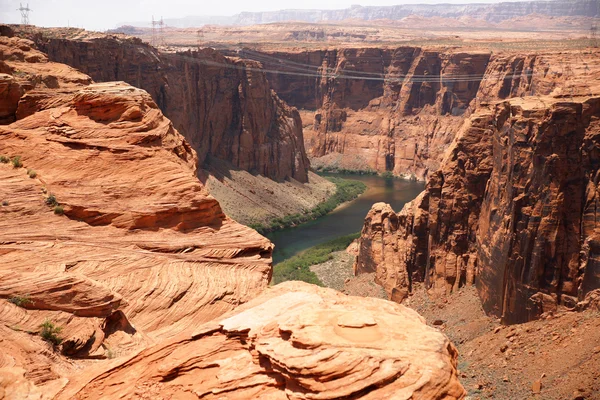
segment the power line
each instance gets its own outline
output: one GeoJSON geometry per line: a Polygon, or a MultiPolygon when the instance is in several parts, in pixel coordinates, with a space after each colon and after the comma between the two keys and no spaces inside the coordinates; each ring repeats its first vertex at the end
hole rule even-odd
{"type": "Polygon", "coordinates": [[[21,24],[24,25],[29,25],[29,12],[32,12],[33,10],[29,8],[28,2],[26,7],[23,7],[22,3],[20,3],[20,7],[16,10],[20,11],[21,15],[21,24]]]}
{"type": "MultiPolygon", "coordinates": [[[[220,62],[192,57],[179,54],[170,54],[174,57],[182,58],[188,61],[210,66],[220,67],[248,71],[254,71],[275,74],[321,78],[379,81],[386,82],[403,82],[406,78],[410,78],[411,82],[418,83],[433,82],[440,83],[440,75],[404,75],[372,76],[358,76],[327,72],[321,73],[308,71],[302,72],[285,71],[260,67],[251,67],[246,65],[242,66],[234,64],[227,64],[220,62]]],[[[530,70],[531,72],[502,74],[454,75],[442,76],[442,83],[459,82],[479,82],[487,80],[511,80],[519,78],[534,76],[547,76],[543,72],[536,73],[530,70]]]]}

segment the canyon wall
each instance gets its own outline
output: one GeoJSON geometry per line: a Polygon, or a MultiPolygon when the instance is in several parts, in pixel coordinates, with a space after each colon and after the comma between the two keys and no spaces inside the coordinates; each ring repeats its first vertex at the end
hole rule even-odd
{"type": "Polygon", "coordinates": [[[271,89],[258,64],[248,60],[228,58],[211,49],[173,53],[162,53],[137,39],[106,36],[84,39],[58,39],[41,31],[32,37],[42,51],[48,54],[50,60],[72,66],[91,76],[96,81],[123,81],[147,91],[161,109],[197,152],[201,167],[209,156],[229,162],[235,168],[263,175],[278,181],[290,179],[306,182],[309,164],[305,153],[300,118],[298,112],[281,101],[271,89]]]}
{"type": "Polygon", "coordinates": [[[573,69],[584,68],[582,62],[576,66],[567,61],[558,61],[555,53],[537,54],[495,53],[457,50],[447,51],[414,47],[402,47],[394,49],[360,48],[315,51],[262,53],[246,49],[241,51],[240,55],[262,62],[268,71],[282,71],[283,73],[268,72],[267,76],[273,87],[285,101],[303,110],[306,145],[315,167],[390,171],[396,175],[427,179],[429,173],[438,169],[442,158],[464,120],[479,104],[524,95],[547,95],[558,87],[563,87],[574,73],[573,69]]]}
{"type": "MultiPolygon", "coordinates": [[[[431,175],[425,191],[398,214],[382,203],[374,206],[367,217],[360,241],[360,251],[355,264],[355,273],[374,272],[392,299],[400,302],[410,293],[415,282],[422,282],[437,295],[444,296],[465,285],[476,284],[485,310],[509,323],[523,322],[555,309],[559,305],[574,309],[590,292],[600,287],[599,271],[597,265],[595,204],[597,195],[599,98],[593,93],[600,93],[596,82],[600,74],[599,66],[588,53],[578,64],[570,63],[574,70],[566,83],[561,83],[565,76],[549,73],[544,81],[531,80],[527,87],[534,83],[548,91],[555,85],[552,95],[521,97],[480,106],[464,123],[442,162],[442,167],[431,175]]],[[[489,87],[492,92],[512,96],[521,92],[524,83],[513,80],[510,85],[503,81],[489,87]]],[[[502,62],[490,62],[492,68],[499,69],[502,62]]],[[[535,62],[552,69],[538,58],[535,62]]]]}
{"type": "Polygon", "coordinates": [[[458,379],[457,350],[441,332],[426,325],[424,319],[407,307],[377,299],[366,300],[295,281],[270,288],[272,244],[253,230],[228,218],[197,177],[198,155],[164,115],[148,93],[123,82],[93,83],[90,77],[66,65],[52,62],[28,40],[0,35],[0,104],[4,113],[0,134],[0,395],[5,399],[168,398],[320,398],[352,397],[370,399],[401,395],[417,399],[461,399],[466,393],[458,379]],[[392,329],[402,324],[402,333],[392,329]]]}

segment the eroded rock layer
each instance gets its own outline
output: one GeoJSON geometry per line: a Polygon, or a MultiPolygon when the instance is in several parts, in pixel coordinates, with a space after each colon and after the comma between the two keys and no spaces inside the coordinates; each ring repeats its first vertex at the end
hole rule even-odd
{"type": "Polygon", "coordinates": [[[225,57],[215,50],[208,48],[197,51],[162,53],[137,39],[99,35],[95,38],[76,40],[48,38],[41,29],[34,37],[35,41],[51,60],[69,65],[88,74],[96,81],[123,81],[147,91],[161,109],[197,152],[202,167],[208,155],[226,161],[237,168],[278,180],[291,179],[306,183],[309,165],[304,148],[301,121],[298,112],[281,101],[271,89],[258,63],[248,60],[225,57]]]}
{"type": "Polygon", "coordinates": [[[0,65],[7,73],[4,80],[22,94],[16,103],[12,91],[2,98],[10,124],[0,125],[0,382],[0,399],[155,398],[284,398],[307,399],[366,398],[461,399],[466,394],[457,377],[457,350],[442,333],[427,326],[416,312],[387,301],[356,298],[306,284],[290,283],[269,289],[272,244],[256,232],[229,219],[197,179],[197,155],[145,91],[122,82],[94,83],[84,74],[50,61],[24,39],[0,37],[0,65]]]}
{"type": "Polygon", "coordinates": [[[597,156],[600,109],[600,98],[594,97],[533,97],[512,99],[481,110],[469,118],[459,133],[440,170],[433,174],[424,193],[397,214],[384,204],[375,205],[367,218],[355,267],[357,273],[376,272],[378,280],[395,300],[402,300],[410,291],[412,282],[423,281],[438,294],[447,294],[463,285],[476,283],[486,311],[510,323],[527,321],[562,305],[573,309],[591,291],[600,287],[600,275],[596,261],[597,224],[594,217],[597,192],[598,161],[597,156]]]}
{"type": "Polygon", "coordinates": [[[335,291],[297,282],[290,282],[271,288],[262,295],[219,319],[199,327],[195,332],[179,336],[170,341],[154,346],[100,374],[79,391],[74,384],[61,393],[58,398],[93,399],[100,393],[107,398],[171,398],[242,399],[254,398],[283,399],[432,399],[462,399],[465,393],[457,378],[456,371],[457,354],[453,345],[438,331],[425,325],[423,319],[415,312],[403,306],[377,299],[350,297],[335,291]]]}
{"type": "Polygon", "coordinates": [[[592,53],[542,53],[534,54],[502,53],[468,50],[445,50],[414,47],[402,47],[394,49],[356,48],[294,52],[258,52],[244,49],[241,55],[263,62],[267,70],[283,71],[287,73],[269,73],[267,77],[279,95],[288,103],[302,109],[312,110],[315,114],[303,114],[312,124],[305,121],[305,140],[314,165],[333,168],[390,171],[399,176],[410,176],[425,180],[430,173],[437,170],[444,155],[464,120],[482,103],[529,95],[548,95],[559,89],[568,94],[573,76],[583,76],[594,62],[592,53]]]}
{"type": "Polygon", "coordinates": [[[136,351],[154,342],[177,335],[226,312],[258,295],[270,282],[272,244],[256,232],[225,217],[217,201],[209,195],[196,176],[197,154],[164,116],[148,93],[122,82],[94,84],[89,77],[62,64],[48,62],[46,56],[33,48],[33,43],[23,39],[0,37],[0,64],[22,95],[16,104],[12,94],[3,98],[13,123],[0,126],[0,276],[0,331],[0,380],[9,398],[23,398],[37,393],[31,385],[42,387],[49,398],[83,365],[63,359],[42,340],[40,326],[48,321],[46,341],[57,342],[52,335],[61,337],[60,352],[79,358],[113,358],[136,351]]]}

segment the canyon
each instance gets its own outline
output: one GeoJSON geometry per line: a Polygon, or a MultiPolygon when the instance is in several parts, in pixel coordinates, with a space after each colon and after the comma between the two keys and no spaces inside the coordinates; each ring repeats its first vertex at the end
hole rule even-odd
{"type": "Polygon", "coordinates": [[[273,398],[387,398],[399,394],[417,399],[460,399],[466,394],[457,377],[457,350],[445,336],[409,308],[379,299],[370,301],[302,283],[287,283],[270,288],[272,244],[253,230],[230,219],[198,178],[198,154],[164,114],[148,92],[123,82],[94,82],[89,76],[69,66],[51,61],[28,39],[0,35],[0,103],[7,112],[0,127],[0,255],[3,261],[0,270],[0,397],[8,399],[134,398],[165,397],[245,398],[264,395],[273,398]]]}
{"type": "Polygon", "coordinates": [[[579,0],[443,6],[353,7],[347,10],[239,14],[234,27],[166,28],[155,47],[147,44],[149,29],[132,27],[115,30],[140,36],[69,29],[0,26],[0,256],[4,262],[0,268],[0,398],[264,398],[565,399],[595,399],[600,391],[599,335],[600,277],[596,215],[599,173],[600,64],[597,45],[589,34],[599,10],[597,0],[579,0]],[[420,180],[426,189],[399,211],[384,203],[374,203],[354,244],[319,267],[341,292],[297,282],[269,286],[273,271],[273,244],[246,225],[308,210],[331,196],[335,187],[313,170],[382,173],[382,178],[420,180]],[[250,24],[291,17],[320,23],[250,24]]]}
{"type": "Polygon", "coordinates": [[[147,91],[158,106],[198,154],[198,176],[223,206],[227,214],[246,224],[265,223],[274,218],[299,213],[324,201],[334,193],[335,186],[310,171],[305,149],[299,113],[280,99],[272,90],[257,62],[240,58],[229,58],[210,48],[176,53],[161,52],[136,38],[112,36],[86,32],[76,39],[59,37],[63,30],[38,30],[34,32],[24,32],[52,61],[66,64],[87,74],[97,82],[123,81],[147,91]],[[240,202],[246,203],[247,207],[240,209],[240,202]],[[272,196],[276,190],[281,195],[272,196]]]}

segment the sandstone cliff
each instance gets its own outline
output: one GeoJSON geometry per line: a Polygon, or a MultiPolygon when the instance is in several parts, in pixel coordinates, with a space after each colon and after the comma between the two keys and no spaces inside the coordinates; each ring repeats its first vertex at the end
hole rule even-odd
{"type": "Polygon", "coordinates": [[[572,92],[571,82],[574,76],[585,76],[593,62],[590,54],[547,52],[527,54],[512,52],[494,53],[470,50],[444,50],[413,47],[403,47],[394,49],[358,48],[294,52],[259,52],[245,49],[239,54],[262,62],[267,70],[285,73],[268,73],[268,79],[281,98],[290,104],[310,112],[303,112],[306,144],[314,167],[332,167],[393,172],[397,176],[411,176],[426,181],[430,172],[437,170],[444,155],[464,120],[482,103],[529,95],[548,95],[559,89],[566,94],[572,92]]]}
{"type": "Polygon", "coordinates": [[[274,398],[391,398],[400,395],[417,399],[461,399],[466,394],[457,377],[457,350],[443,334],[426,326],[416,312],[390,302],[355,298],[305,284],[291,283],[266,290],[270,277],[272,244],[254,231],[227,218],[197,178],[197,154],[163,114],[147,92],[122,82],[92,83],[89,77],[64,65],[51,62],[28,41],[0,36],[0,78],[8,83],[0,98],[8,124],[0,125],[0,355],[0,398],[27,399],[200,397],[241,399],[254,396],[274,398]],[[403,325],[402,333],[392,328],[403,325]]]}
{"type": "Polygon", "coordinates": [[[18,375],[19,368],[24,370],[24,380],[46,388],[49,396],[65,384],[64,378],[82,367],[57,357],[35,334],[45,320],[62,329],[62,352],[80,358],[104,358],[127,354],[162,338],[167,338],[205,322],[254,297],[269,284],[272,244],[252,230],[225,217],[216,200],[208,194],[196,177],[197,154],[163,115],[147,92],[122,83],[91,84],[91,79],[67,66],[50,62],[26,40],[0,37],[0,66],[12,75],[1,76],[23,93],[16,106],[12,95],[2,97],[0,101],[14,111],[8,118],[17,121],[0,127],[0,154],[14,162],[0,162],[0,254],[2,258],[0,300],[2,344],[0,367],[18,375]]]}
{"type": "Polygon", "coordinates": [[[448,151],[440,170],[432,174],[425,192],[396,215],[387,205],[377,204],[369,213],[364,227],[355,269],[357,273],[376,272],[378,280],[394,300],[400,301],[407,296],[413,283],[422,281],[436,293],[444,295],[466,284],[476,283],[486,311],[503,318],[506,323],[524,322],[554,309],[559,305],[573,309],[590,292],[600,286],[598,268],[595,264],[596,223],[594,217],[598,167],[595,149],[599,146],[597,120],[600,115],[598,96],[572,96],[568,93],[598,92],[598,87],[588,83],[598,78],[597,64],[589,63],[593,71],[589,75],[581,74],[572,79],[570,89],[557,88],[552,96],[515,98],[489,106],[483,106],[466,121],[448,151]]]}
{"type": "Polygon", "coordinates": [[[209,48],[194,52],[161,53],[138,39],[88,34],[85,39],[72,40],[55,38],[41,29],[33,38],[42,51],[46,52],[50,60],[69,65],[88,74],[96,81],[123,81],[147,91],[161,109],[197,152],[200,165],[210,156],[229,162],[233,167],[260,174],[275,180],[293,179],[307,183],[308,160],[305,153],[300,118],[298,112],[284,103],[273,93],[259,64],[250,60],[228,58],[209,48]]]}

